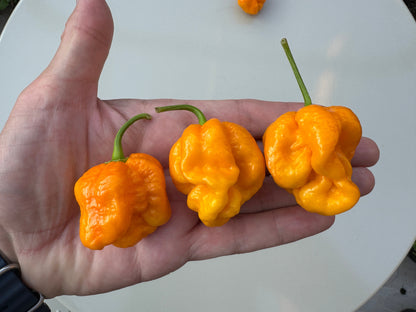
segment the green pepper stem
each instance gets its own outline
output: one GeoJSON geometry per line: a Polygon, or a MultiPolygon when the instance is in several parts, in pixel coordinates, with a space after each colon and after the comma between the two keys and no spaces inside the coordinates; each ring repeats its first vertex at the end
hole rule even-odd
{"type": "Polygon", "coordinates": [[[300,74],[290,49],[286,38],[281,39],[281,44],[285,52],[293,71],[301,91],[304,99],[304,106],[306,106],[312,104],[309,94],[300,74]]]}
{"type": "Polygon", "coordinates": [[[142,119],[146,119],[150,120],[152,118],[149,114],[143,113],[138,115],[137,115],[128,120],[119,130],[116,135],[114,142],[114,145],[112,157],[112,161],[125,161],[126,159],[123,152],[121,141],[124,134],[128,127],[129,127],[135,122],[138,120],[142,119]]]}
{"type": "Polygon", "coordinates": [[[191,105],[185,104],[181,104],[183,105],[175,105],[160,107],[156,107],[155,109],[157,113],[159,113],[167,111],[181,110],[185,110],[189,111],[193,113],[197,116],[199,124],[202,125],[207,121],[206,118],[202,112],[197,108],[191,105]]]}

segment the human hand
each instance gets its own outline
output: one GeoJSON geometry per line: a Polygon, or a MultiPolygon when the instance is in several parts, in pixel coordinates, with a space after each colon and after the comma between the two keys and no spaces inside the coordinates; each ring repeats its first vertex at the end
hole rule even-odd
{"type": "MultiPolygon", "coordinates": [[[[242,207],[240,214],[221,227],[208,228],[199,221],[197,214],[186,207],[186,197],[177,191],[169,177],[167,168],[169,149],[187,126],[195,121],[193,114],[183,112],[155,115],[153,107],[183,103],[176,100],[97,100],[98,80],[111,44],[113,29],[111,14],[104,0],[78,0],[76,9],[67,23],[59,49],[47,69],[21,93],[0,136],[0,250],[11,260],[20,264],[25,283],[48,297],[64,294],[90,294],[99,293],[158,278],[179,268],[188,261],[206,259],[230,254],[248,252],[287,243],[319,233],[332,225],[334,218],[310,213],[297,206],[292,196],[276,186],[271,177],[266,177],[263,188],[242,207]],[[137,122],[129,128],[123,139],[123,147],[126,156],[134,152],[148,153],[158,158],[166,169],[167,189],[172,208],[171,220],[135,246],[125,249],[108,246],[100,251],[92,251],[82,245],[79,238],[79,209],[73,194],[74,183],[87,169],[111,158],[114,136],[120,126],[129,118],[139,113],[151,113],[154,120],[137,122]]],[[[186,101],[186,103],[199,107],[208,118],[216,117],[239,124],[248,129],[259,142],[266,127],[282,113],[299,108],[301,104],[264,102],[253,100],[228,100],[224,101],[186,101]]],[[[364,196],[374,187],[374,178],[367,168],[378,161],[378,150],[375,142],[364,138],[357,149],[353,162],[354,170],[353,179],[364,196]]]]}

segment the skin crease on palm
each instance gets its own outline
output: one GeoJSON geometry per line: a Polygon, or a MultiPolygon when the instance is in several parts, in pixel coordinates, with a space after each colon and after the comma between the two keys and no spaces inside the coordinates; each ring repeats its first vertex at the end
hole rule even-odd
{"type": "MultiPolygon", "coordinates": [[[[275,185],[271,177],[267,176],[260,191],[242,207],[240,214],[221,227],[209,228],[202,224],[195,213],[186,207],[186,197],[177,191],[170,180],[167,167],[170,148],[188,124],[196,123],[195,117],[187,111],[154,114],[154,107],[186,102],[174,100],[103,100],[97,99],[98,80],[110,48],[113,32],[113,22],[110,11],[104,0],[78,0],[76,8],[66,25],[57,53],[43,73],[21,93],[0,136],[0,250],[9,260],[20,264],[24,281],[32,288],[49,297],[65,294],[85,295],[105,292],[161,277],[179,268],[188,261],[205,259],[277,246],[313,235],[328,229],[336,218],[309,213],[297,206],[292,196],[275,185]],[[127,119],[139,113],[150,113],[154,119],[137,121],[124,135],[123,144],[125,155],[135,152],[147,153],[157,158],[165,168],[168,194],[173,212],[170,221],[135,246],[127,249],[108,246],[100,251],[92,251],[82,245],[79,238],[79,208],[74,198],[73,187],[76,180],[91,166],[110,160],[115,132],[127,119]]],[[[300,108],[302,104],[271,102],[252,100],[225,100],[221,101],[185,101],[200,108],[208,119],[214,117],[237,123],[247,128],[260,144],[263,133],[268,125],[284,112],[300,108]]],[[[352,162],[354,168],[353,179],[364,195],[371,191],[375,183],[374,177],[367,168],[377,162],[379,155],[377,145],[370,139],[362,138],[352,162]]]]}

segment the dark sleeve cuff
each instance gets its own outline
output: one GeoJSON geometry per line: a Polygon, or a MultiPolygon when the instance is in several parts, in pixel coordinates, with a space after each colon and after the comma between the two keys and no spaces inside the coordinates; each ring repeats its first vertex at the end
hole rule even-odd
{"type": "MultiPolygon", "coordinates": [[[[23,311],[50,312],[49,308],[46,304],[42,303],[37,309],[33,310],[33,309],[38,303],[43,301],[38,293],[34,292],[25,285],[20,277],[18,270],[14,269],[7,271],[0,275],[0,311],[5,312],[21,312],[23,311]]],[[[8,264],[0,255],[0,269],[6,267],[8,264]]]]}

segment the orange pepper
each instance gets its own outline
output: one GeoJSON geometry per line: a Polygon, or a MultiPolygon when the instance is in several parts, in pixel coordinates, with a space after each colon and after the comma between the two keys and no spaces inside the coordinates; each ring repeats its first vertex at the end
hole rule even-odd
{"type": "Polygon", "coordinates": [[[359,199],[360,195],[359,189],[351,180],[352,170],[351,161],[362,134],[362,129],[359,120],[351,110],[345,107],[337,106],[324,107],[317,105],[311,105],[311,100],[304,85],[285,39],[282,42],[305,98],[305,106],[296,112],[288,112],[282,115],[267,128],[263,138],[265,158],[267,167],[277,184],[294,195],[298,204],[309,211],[325,215],[333,215],[341,213],[353,207],[359,199]]]}
{"type": "Polygon", "coordinates": [[[192,124],[185,129],[182,135],[171,149],[169,157],[170,174],[175,185],[180,192],[188,195],[187,200],[188,207],[197,212],[201,221],[208,226],[220,226],[224,224],[231,218],[239,213],[241,205],[252,197],[262,186],[265,175],[265,165],[264,158],[255,140],[247,130],[239,125],[229,122],[222,122],[214,118],[207,121],[201,111],[195,107],[188,105],[176,105],[156,108],[157,112],[182,109],[192,111],[198,116],[199,124],[192,124]]]}
{"type": "Polygon", "coordinates": [[[266,0],[238,0],[238,3],[241,8],[247,13],[253,15],[255,15],[259,13],[263,6],[266,0]]]}
{"type": "Polygon", "coordinates": [[[163,169],[159,161],[149,155],[141,153],[134,153],[125,159],[121,145],[121,139],[126,129],[135,121],[143,118],[150,119],[150,114],[141,114],[132,118],[124,124],[117,134],[114,143],[113,157],[111,161],[93,167],[83,174],[76,183],[74,189],[75,196],[81,210],[80,225],[80,239],[85,246],[91,249],[101,249],[110,244],[124,248],[131,247],[169,220],[171,213],[170,205],[167,197],[165,179],[163,169]]]}
{"type": "Polygon", "coordinates": [[[268,127],[263,138],[266,163],[269,171],[278,185],[293,193],[299,205],[309,211],[327,215],[338,214],[347,210],[354,206],[360,197],[360,192],[357,186],[351,181],[352,167],[350,162],[361,137],[361,126],[359,120],[349,108],[337,106],[325,107],[317,105],[308,105],[296,112],[289,112],[280,116],[277,120],[268,127]]]}

